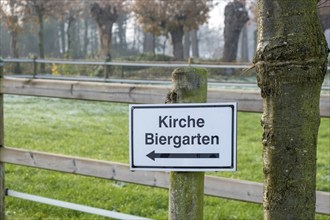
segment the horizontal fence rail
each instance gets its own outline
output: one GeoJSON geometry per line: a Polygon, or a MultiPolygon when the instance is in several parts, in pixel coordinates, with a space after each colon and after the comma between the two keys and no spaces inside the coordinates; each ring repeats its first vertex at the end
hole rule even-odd
{"type": "MultiPolygon", "coordinates": [[[[114,83],[88,82],[84,81],[47,80],[37,79],[12,78],[7,77],[3,79],[1,92],[5,94],[39,96],[59,98],[63,98],[87,100],[106,101],[130,103],[144,103],[155,104],[164,103],[166,95],[171,89],[170,85],[159,86],[153,85],[132,84],[114,83]]],[[[234,101],[238,102],[238,111],[255,112],[263,112],[262,99],[259,92],[255,91],[219,89],[213,88],[208,88],[208,103],[225,102],[230,102],[234,101]]],[[[322,117],[330,117],[330,95],[322,94],[320,100],[320,113],[322,117]]]]}
{"type": "MultiPolygon", "coordinates": [[[[159,61],[151,63],[143,62],[145,63],[139,62],[111,62],[97,61],[75,60],[40,59],[17,58],[7,58],[2,60],[6,63],[40,63],[57,64],[61,64],[84,65],[100,65],[123,66],[146,67],[188,67],[212,68],[224,69],[228,68],[235,69],[244,69],[253,68],[252,64],[234,64],[230,63],[210,64],[190,64],[177,62],[173,61],[169,62],[161,62],[159,61]]],[[[328,66],[326,70],[330,70],[330,66],[328,66]]]]}
{"type": "Polygon", "coordinates": [[[212,68],[231,68],[235,69],[236,68],[240,69],[249,68],[251,67],[251,64],[224,64],[226,63],[220,64],[190,64],[177,62],[171,61],[173,62],[164,62],[150,63],[144,62],[146,63],[134,62],[111,62],[93,61],[71,60],[62,60],[40,59],[20,59],[10,58],[8,59],[4,59],[2,60],[6,63],[37,63],[60,64],[83,65],[105,65],[118,66],[151,67],[170,67],[174,68],[181,67],[189,67],[212,68]]]}
{"type": "MultiPolygon", "coordinates": [[[[169,184],[169,173],[157,171],[152,172],[148,171],[139,171],[131,172],[128,165],[106,161],[60,155],[14,148],[2,147],[4,148],[0,148],[0,161],[2,162],[25,166],[81,175],[131,183],[162,188],[168,188],[169,184]]],[[[258,203],[262,203],[263,195],[263,184],[249,181],[232,179],[210,176],[206,176],[204,192],[206,195],[248,202],[258,203]]],[[[316,212],[322,214],[330,214],[330,193],[317,191],[316,194],[316,212]]]]}

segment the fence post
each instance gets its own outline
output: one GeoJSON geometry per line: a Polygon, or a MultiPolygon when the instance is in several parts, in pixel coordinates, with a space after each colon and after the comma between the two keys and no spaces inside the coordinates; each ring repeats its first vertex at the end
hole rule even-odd
{"type": "MultiPolygon", "coordinates": [[[[205,172],[171,172],[170,175],[169,198],[169,219],[174,220],[198,220],[203,219],[204,186],[204,180],[205,172]]],[[[207,70],[198,68],[186,67],[188,68],[177,68],[172,74],[173,90],[168,94],[166,103],[203,103],[207,101],[207,70]]]]}
{"type": "Polygon", "coordinates": [[[33,58],[33,78],[35,78],[37,74],[37,61],[36,63],[37,56],[34,55],[33,58]]]}
{"type": "MultiPolygon", "coordinates": [[[[104,78],[105,80],[108,79],[111,71],[111,65],[108,65],[106,63],[104,66],[104,78]]],[[[108,54],[105,60],[105,63],[107,62],[111,62],[112,58],[111,60],[111,56],[112,55],[108,54]]]]}
{"type": "MultiPolygon", "coordinates": [[[[3,108],[3,95],[2,91],[3,77],[3,69],[4,63],[2,59],[0,57],[0,148],[4,146],[4,127],[3,108]]],[[[0,220],[4,220],[5,218],[5,172],[5,164],[1,162],[0,163],[0,220]]]]}

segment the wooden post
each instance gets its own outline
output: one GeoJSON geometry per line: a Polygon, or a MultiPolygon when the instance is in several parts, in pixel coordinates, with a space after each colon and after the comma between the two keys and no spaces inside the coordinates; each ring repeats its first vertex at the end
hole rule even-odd
{"type": "MultiPolygon", "coordinates": [[[[111,65],[109,65],[105,64],[104,67],[104,78],[105,80],[108,79],[111,71],[111,65]]],[[[112,55],[108,54],[105,60],[105,62],[111,62],[112,58],[111,60],[111,56],[112,55]]]]}
{"type": "MultiPolygon", "coordinates": [[[[0,162],[0,220],[4,220],[5,218],[5,172],[5,167],[4,163],[0,162]]],[[[3,108],[3,99],[2,86],[3,80],[2,82],[3,76],[3,61],[0,57],[0,147],[3,147],[4,145],[4,127],[3,108]]]]}
{"type": "Polygon", "coordinates": [[[33,56],[33,78],[35,78],[37,74],[37,61],[36,63],[37,56],[33,56]]]}
{"type": "MultiPolygon", "coordinates": [[[[203,208],[204,186],[204,172],[171,172],[170,175],[169,198],[169,219],[174,220],[198,220],[203,219],[203,208]]],[[[190,67],[186,68],[180,68],[175,70],[172,74],[172,79],[174,87],[172,91],[168,94],[166,103],[205,103],[207,100],[207,70],[198,68],[193,68],[190,67]]]]}

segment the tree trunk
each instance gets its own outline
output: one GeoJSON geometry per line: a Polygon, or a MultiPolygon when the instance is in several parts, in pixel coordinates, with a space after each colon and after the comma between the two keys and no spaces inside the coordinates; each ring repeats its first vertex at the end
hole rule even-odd
{"type": "MultiPolygon", "coordinates": [[[[39,57],[40,59],[44,59],[45,58],[44,51],[44,16],[42,10],[37,5],[36,11],[37,11],[39,27],[39,33],[38,31],[39,41],[38,45],[39,51],[39,57]]],[[[45,64],[44,63],[40,63],[40,69],[41,73],[45,73],[46,72],[45,68],[45,64]]]]}
{"type": "Polygon", "coordinates": [[[330,1],[328,0],[326,1],[319,1],[318,12],[318,14],[320,18],[323,29],[323,31],[330,29],[330,1]]]}
{"type": "Polygon", "coordinates": [[[143,45],[143,52],[146,53],[150,53],[155,54],[155,39],[154,35],[148,32],[144,32],[143,45]]]}
{"type": "Polygon", "coordinates": [[[74,23],[75,23],[74,28],[75,26],[74,31],[75,35],[74,39],[75,39],[74,43],[73,52],[73,58],[81,58],[82,48],[82,44],[80,36],[81,36],[80,31],[81,33],[81,25],[82,23],[78,20],[76,19],[74,23]]]}
{"type": "MultiPolygon", "coordinates": [[[[18,44],[18,34],[16,30],[13,30],[10,32],[11,36],[11,49],[12,57],[17,58],[19,58],[19,52],[17,42],[18,44]]],[[[19,65],[19,63],[15,63],[12,70],[14,74],[15,73],[21,73],[20,63],[19,65]]]]}
{"type": "Polygon", "coordinates": [[[97,53],[97,49],[99,46],[99,39],[96,25],[93,23],[92,22],[90,26],[91,30],[91,38],[90,36],[91,40],[90,42],[91,46],[91,53],[92,57],[96,57],[95,56],[97,53]]]}
{"type": "Polygon", "coordinates": [[[63,21],[61,21],[59,25],[60,25],[60,37],[61,47],[60,49],[62,54],[64,54],[66,52],[66,48],[65,35],[65,22],[63,21]]]}
{"type": "Polygon", "coordinates": [[[225,20],[224,37],[225,45],[224,43],[223,61],[226,62],[231,62],[236,61],[237,52],[240,33],[244,25],[249,19],[248,14],[244,6],[240,1],[236,0],[234,2],[230,2],[225,8],[225,20]]]}
{"type": "Polygon", "coordinates": [[[319,107],[320,89],[326,72],[327,52],[326,43],[316,11],[317,0],[305,0],[294,1],[282,0],[259,0],[257,5],[259,14],[258,27],[258,46],[254,61],[257,72],[257,78],[263,100],[263,106],[264,110],[261,121],[263,130],[264,191],[264,219],[315,219],[316,155],[317,137],[320,120],[319,107]]]}
{"type": "Polygon", "coordinates": [[[112,39],[112,34],[109,34],[112,32],[112,28],[113,24],[111,23],[106,23],[103,25],[99,25],[100,43],[100,53],[103,58],[110,54],[111,43],[112,39]]]}
{"type": "Polygon", "coordinates": [[[68,41],[67,43],[68,49],[66,54],[66,58],[72,58],[73,48],[73,35],[74,35],[72,26],[73,26],[74,19],[71,15],[68,19],[67,34],[67,41],[68,41]]]}
{"type": "Polygon", "coordinates": [[[122,14],[118,17],[117,21],[118,29],[119,47],[121,50],[125,50],[127,49],[126,34],[126,28],[127,16],[126,14],[122,14]]]}
{"type": "Polygon", "coordinates": [[[184,43],[183,41],[184,45],[183,43],[184,53],[184,59],[187,60],[190,56],[190,44],[191,46],[190,37],[190,32],[185,32],[184,35],[184,43]]]}
{"type": "Polygon", "coordinates": [[[183,55],[183,34],[184,36],[183,26],[180,26],[179,28],[175,30],[170,32],[172,38],[173,48],[173,53],[175,60],[183,60],[184,56],[183,55]]]}
{"type": "Polygon", "coordinates": [[[241,45],[240,50],[241,54],[240,55],[240,61],[243,62],[249,62],[249,54],[248,56],[249,48],[248,42],[247,31],[248,27],[246,26],[244,26],[241,32],[240,39],[240,47],[241,45]]]}
{"type": "Polygon", "coordinates": [[[192,56],[195,58],[199,58],[199,47],[197,34],[197,30],[193,30],[190,32],[192,47],[192,56]]]}
{"type": "Polygon", "coordinates": [[[70,16],[68,20],[67,38],[68,40],[68,49],[67,53],[68,57],[75,59],[77,59],[79,56],[80,52],[80,48],[79,43],[80,45],[79,32],[79,22],[73,17],[75,16],[70,16]]]}
{"type": "Polygon", "coordinates": [[[86,59],[88,55],[87,52],[88,54],[88,46],[90,41],[88,36],[88,32],[89,24],[88,19],[86,16],[84,19],[84,33],[83,37],[84,35],[83,45],[84,43],[83,48],[83,57],[86,59]]]}

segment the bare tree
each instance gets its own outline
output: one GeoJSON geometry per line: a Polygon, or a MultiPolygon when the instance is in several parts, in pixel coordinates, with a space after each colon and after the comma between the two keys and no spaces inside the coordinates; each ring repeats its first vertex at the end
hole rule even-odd
{"type": "Polygon", "coordinates": [[[149,32],[144,32],[143,39],[143,52],[146,53],[150,53],[155,54],[155,36],[149,32]]]}
{"type": "Polygon", "coordinates": [[[118,38],[119,43],[118,48],[122,50],[126,50],[127,49],[126,34],[126,27],[128,16],[128,14],[126,13],[121,13],[118,18],[116,24],[117,24],[117,28],[116,35],[118,38]]]}
{"type": "Polygon", "coordinates": [[[198,36],[197,32],[199,32],[195,29],[190,32],[191,41],[192,51],[192,55],[194,58],[198,58],[199,56],[199,43],[198,36]]]}
{"type": "Polygon", "coordinates": [[[61,0],[61,6],[63,10],[56,16],[61,16],[66,21],[67,25],[67,55],[72,58],[76,58],[80,57],[82,52],[85,56],[87,53],[87,49],[89,42],[88,34],[89,22],[91,18],[90,15],[89,4],[89,0],[76,1],[66,0],[61,0]],[[80,39],[80,33],[83,28],[83,40],[80,39]]]}
{"type": "Polygon", "coordinates": [[[113,24],[116,22],[124,8],[125,1],[121,0],[113,0],[111,1],[96,1],[92,4],[90,6],[91,15],[96,22],[98,26],[99,33],[100,39],[100,55],[103,57],[108,57],[110,56],[110,52],[112,39],[112,32],[113,24]]]}
{"type": "Polygon", "coordinates": [[[330,0],[320,0],[318,4],[318,12],[321,22],[323,29],[324,32],[326,29],[330,29],[330,0]]]}
{"type": "MultiPolygon", "coordinates": [[[[15,0],[4,0],[0,1],[0,18],[3,23],[8,29],[10,33],[11,39],[10,45],[11,51],[11,56],[15,58],[19,58],[18,39],[19,34],[22,30],[22,21],[24,17],[24,13],[21,9],[22,5],[21,1],[15,0]]],[[[21,71],[19,63],[15,63],[13,71],[15,73],[20,73],[21,71]]]]}
{"type": "Polygon", "coordinates": [[[172,39],[173,51],[175,59],[180,60],[184,59],[183,44],[183,40],[184,32],[187,32],[191,30],[198,29],[198,26],[206,22],[207,20],[210,7],[209,1],[205,0],[183,0],[179,1],[173,0],[166,0],[154,1],[140,0],[134,2],[132,9],[136,15],[139,23],[143,26],[144,31],[152,33],[157,36],[170,34],[172,39]]]}
{"type": "MultiPolygon", "coordinates": [[[[39,27],[38,33],[39,43],[38,42],[39,56],[42,60],[43,59],[45,58],[44,41],[44,24],[46,17],[51,15],[52,14],[57,12],[58,7],[58,3],[57,1],[49,0],[25,0],[25,8],[26,14],[28,14],[32,15],[29,19],[37,21],[37,23],[39,27]]],[[[45,64],[41,62],[40,67],[41,72],[45,72],[45,64]]]]}

